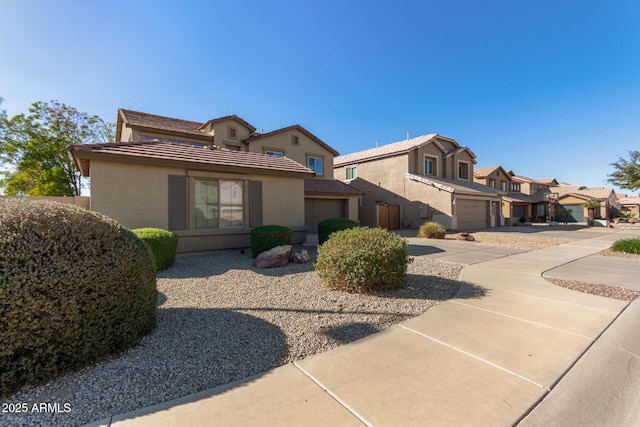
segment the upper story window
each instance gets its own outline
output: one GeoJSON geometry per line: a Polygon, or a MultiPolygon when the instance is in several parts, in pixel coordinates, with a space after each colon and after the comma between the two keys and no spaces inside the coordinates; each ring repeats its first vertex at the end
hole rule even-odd
{"type": "Polygon", "coordinates": [[[144,141],[158,141],[158,142],[162,141],[162,139],[158,137],[154,137],[146,136],[144,137],[144,141]]]}
{"type": "Polygon", "coordinates": [[[518,183],[511,183],[511,191],[518,192],[520,192],[520,184],[518,183]]]}
{"type": "Polygon", "coordinates": [[[292,135],[291,138],[292,145],[297,146],[299,145],[299,137],[296,135],[292,135]]]}
{"type": "Polygon", "coordinates": [[[491,178],[489,180],[489,186],[493,188],[497,187],[496,186],[496,182],[495,179],[491,178]]]}
{"type": "Polygon", "coordinates": [[[352,179],[357,178],[357,167],[355,166],[351,167],[346,167],[346,179],[348,180],[352,179]]]}
{"type": "Polygon", "coordinates": [[[323,175],[323,159],[319,157],[311,157],[311,156],[307,158],[307,167],[316,173],[316,175],[323,175]]]}
{"type": "Polygon", "coordinates": [[[167,141],[172,144],[183,144],[183,141],[182,140],[170,139],[167,141]]]}
{"type": "Polygon", "coordinates": [[[501,190],[503,191],[507,191],[507,183],[506,181],[502,181],[500,182],[501,186],[501,190]]]}
{"type": "Polygon", "coordinates": [[[469,171],[470,167],[468,162],[459,161],[458,164],[458,179],[467,180],[469,179],[469,171]]]}
{"type": "Polygon", "coordinates": [[[229,150],[235,152],[241,151],[239,146],[231,145],[226,145],[225,143],[225,147],[229,150]]]}
{"type": "Polygon", "coordinates": [[[269,156],[278,157],[284,157],[284,155],[282,152],[270,150],[265,150],[265,154],[269,156]]]}
{"type": "Polygon", "coordinates": [[[233,139],[237,139],[237,129],[234,127],[228,127],[228,138],[233,139]]]}
{"type": "Polygon", "coordinates": [[[434,157],[429,156],[425,155],[424,160],[424,174],[426,175],[433,176],[437,175],[437,159],[434,157]]]}

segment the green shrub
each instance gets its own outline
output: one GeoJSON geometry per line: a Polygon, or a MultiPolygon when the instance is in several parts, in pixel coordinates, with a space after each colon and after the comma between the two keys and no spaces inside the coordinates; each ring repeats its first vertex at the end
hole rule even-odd
{"type": "Polygon", "coordinates": [[[293,230],[283,226],[277,225],[267,225],[263,226],[257,227],[251,231],[251,242],[252,256],[255,258],[261,253],[278,246],[287,245],[291,245],[293,234],[293,230]]]}
{"type": "Polygon", "coordinates": [[[438,223],[434,222],[427,222],[422,225],[419,229],[418,237],[424,238],[441,239],[445,239],[446,231],[444,227],[438,223]]]}
{"type": "Polygon", "coordinates": [[[155,328],[157,304],[156,272],[151,251],[135,234],[107,217],[72,205],[23,199],[7,199],[0,204],[0,396],[13,392],[25,385],[43,383],[57,376],[82,367],[133,346],[155,328]]]}
{"type": "Polygon", "coordinates": [[[149,245],[153,254],[157,270],[164,270],[170,267],[175,261],[178,242],[178,236],[172,232],[156,228],[140,228],[132,230],[138,237],[149,245]]]}
{"type": "Polygon", "coordinates": [[[400,236],[379,228],[358,227],[335,232],[327,241],[318,248],[318,257],[315,266],[320,278],[330,287],[353,292],[383,291],[397,286],[405,279],[408,265],[412,261],[409,256],[406,240],[400,236]]]}
{"type": "Polygon", "coordinates": [[[636,238],[632,239],[624,239],[616,241],[612,246],[611,251],[622,252],[633,254],[640,254],[640,238],[636,238]]]}
{"type": "Polygon", "coordinates": [[[349,219],[345,218],[331,218],[325,220],[318,223],[318,233],[319,245],[320,245],[327,241],[332,233],[338,231],[351,228],[359,227],[359,224],[349,219]]]}

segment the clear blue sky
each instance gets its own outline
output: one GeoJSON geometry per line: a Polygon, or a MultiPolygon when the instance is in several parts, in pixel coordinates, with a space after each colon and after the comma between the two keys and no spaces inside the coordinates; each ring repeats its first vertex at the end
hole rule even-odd
{"type": "Polygon", "coordinates": [[[265,132],[298,122],[343,154],[405,139],[407,130],[414,136],[436,132],[454,138],[477,154],[478,166],[499,165],[531,178],[555,177],[559,180],[591,186],[604,186],[611,162],[640,146],[640,0],[561,0],[521,1],[434,0],[412,1],[192,1],[172,2],[138,1],[68,1],[4,0],[0,1],[0,96],[9,116],[26,111],[32,102],[56,99],[114,123],[118,107],[198,121],[235,113],[265,132]]]}

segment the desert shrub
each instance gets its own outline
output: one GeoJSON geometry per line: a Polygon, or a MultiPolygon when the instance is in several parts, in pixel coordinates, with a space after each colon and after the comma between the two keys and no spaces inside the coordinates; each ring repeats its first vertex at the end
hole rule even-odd
{"type": "Polygon", "coordinates": [[[138,237],[150,246],[153,254],[157,270],[164,270],[170,267],[175,261],[178,242],[178,236],[172,232],[156,228],[140,228],[132,230],[138,237]]]}
{"type": "Polygon", "coordinates": [[[330,287],[352,292],[384,291],[397,286],[405,279],[408,265],[411,261],[409,256],[406,240],[400,236],[386,231],[380,228],[358,227],[335,232],[327,241],[318,248],[318,257],[315,266],[320,278],[330,287]]]}
{"type": "Polygon", "coordinates": [[[346,229],[358,227],[359,224],[349,219],[345,218],[331,218],[325,220],[318,223],[318,233],[319,245],[320,245],[327,241],[332,233],[338,231],[346,229]]]}
{"type": "Polygon", "coordinates": [[[634,254],[640,254],[640,238],[635,238],[633,239],[624,239],[614,242],[611,249],[612,251],[629,253],[634,254]]]}
{"type": "Polygon", "coordinates": [[[157,305],[156,272],[151,251],[135,234],[107,217],[72,205],[23,199],[8,199],[0,204],[0,396],[14,391],[27,384],[43,383],[57,376],[82,367],[135,345],[155,327],[157,305]]]}
{"type": "Polygon", "coordinates": [[[446,231],[444,227],[438,223],[434,222],[427,222],[419,227],[418,237],[425,238],[440,239],[444,239],[445,235],[446,235],[446,231]]]}
{"type": "Polygon", "coordinates": [[[277,225],[266,225],[264,226],[256,227],[251,232],[251,242],[252,256],[255,258],[261,253],[273,248],[273,247],[292,244],[293,230],[283,226],[277,225]]]}

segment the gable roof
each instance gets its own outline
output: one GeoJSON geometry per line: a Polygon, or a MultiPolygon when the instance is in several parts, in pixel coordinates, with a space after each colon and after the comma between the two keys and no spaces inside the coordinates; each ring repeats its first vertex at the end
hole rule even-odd
{"type": "Polygon", "coordinates": [[[630,196],[624,195],[618,197],[618,202],[622,205],[640,205],[640,196],[630,196]]]}
{"type": "MultiPolygon", "coordinates": [[[[437,134],[428,134],[402,141],[384,145],[378,147],[365,150],[344,155],[334,158],[334,166],[339,166],[365,160],[371,160],[409,152],[414,149],[432,142],[435,138],[440,136],[437,134]]],[[[450,139],[453,142],[457,145],[453,139],[450,139]]],[[[440,137],[441,138],[449,139],[450,138],[440,137]]]]}
{"type": "Polygon", "coordinates": [[[468,194],[490,196],[497,196],[505,193],[494,189],[485,185],[469,181],[452,180],[446,179],[429,177],[407,173],[406,178],[452,193],[461,194],[468,194]]]}
{"type": "Polygon", "coordinates": [[[510,173],[500,166],[496,165],[497,166],[479,167],[481,168],[475,167],[474,168],[474,177],[483,178],[484,178],[493,173],[494,171],[499,170],[506,176],[510,176],[510,173]]]}
{"type": "Polygon", "coordinates": [[[152,130],[160,130],[172,133],[188,134],[192,136],[204,139],[212,140],[212,136],[205,133],[200,130],[202,123],[156,115],[130,110],[122,109],[118,109],[118,127],[116,133],[116,137],[121,134],[121,122],[129,127],[134,127],[152,130]]]}
{"type": "Polygon", "coordinates": [[[312,176],[314,172],[302,165],[286,157],[274,157],[259,153],[233,151],[216,147],[212,148],[156,141],[141,141],[139,142],[70,145],[66,148],[71,152],[77,169],[85,176],[89,176],[90,161],[94,159],[175,166],[195,169],[223,171],[246,173],[248,169],[259,173],[275,175],[283,175],[312,176]]]}
{"type": "Polygon", "coordinates": [[[334,179],[310,178],[305,178],[304,187],[306,193],[340,194],[343,195],[358,196],[364,194],[356,189],[341,181],[334,179]]]}
{"type": "Polygon", "coordinates": [[[227,116],[221,117],[209,120],[201,125],[198,129],[202,130],[208,126],[208,125],[212,125],[226,121],[231,120],[235,121],[249,129],[250,133],[257,131],[255,127],[238,116],[236,115],[229,115],[227,116]]]}
{"type": "Polygon", "coordinates": [[[338,152],[330,146],[321,140],[302,126],[298,124],[294,124],[284,128],[278,129],[268,132],[251,135],[248,139],[243,142],[250,143],[255,140],[268,137],[274,135],[285,132],[296,130],[304,134],[308,137],[313,140],[317,143],[322,146],[330,152],[335,156],[339,155],[339,152],[338,152]]]}
{"type": "Polygon", "coordinates": [[[552,191],[558,193],[560,197],[564,197],[570,195],[578,196],[582,198],[595,199],[603,200],[607,199],[611,196],[614,191],[609,188],[599,187],[591,188],[578,185],[560,185],[562,186],[553,187],[552,191]]]}

